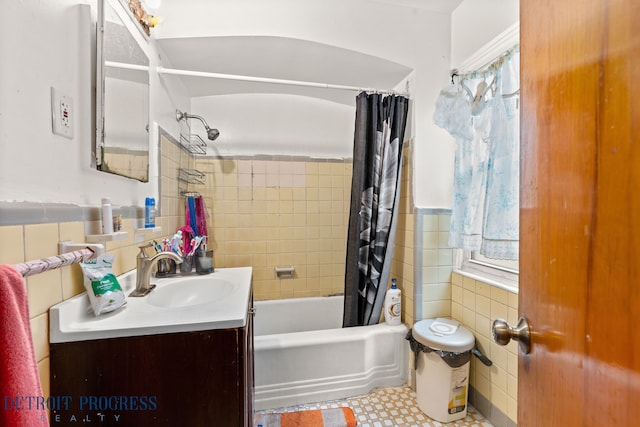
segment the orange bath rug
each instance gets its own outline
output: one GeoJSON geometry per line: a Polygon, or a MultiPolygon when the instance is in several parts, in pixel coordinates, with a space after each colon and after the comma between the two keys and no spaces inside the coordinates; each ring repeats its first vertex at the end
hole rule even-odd
{"type": "Polygon", "coordinates": [[[357,423],[353,411],[349,408],[336,408],[334,409],[306,410],[295,412],[257,414],[254,424],[255,427],[356,427],[357,423]]]}

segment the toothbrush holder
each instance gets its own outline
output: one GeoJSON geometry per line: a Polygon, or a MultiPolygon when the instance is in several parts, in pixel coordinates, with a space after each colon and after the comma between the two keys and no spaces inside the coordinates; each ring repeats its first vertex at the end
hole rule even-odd
{"type": "Polygon", "coordinates": [[[181,275],[187,275],[192,274],[194,265],[194,256],[192,255],[188,255],[183,257],[183,261],[180,265],[180,271],[181,275]]]}
{"type": "Polygon", "coordinates": [[[213,254],[213,250],[207,250],[203,251],[197,251],[195,258],[195,262],[196,272],[199,274],[209,274],[214,271],[213,254]]]}

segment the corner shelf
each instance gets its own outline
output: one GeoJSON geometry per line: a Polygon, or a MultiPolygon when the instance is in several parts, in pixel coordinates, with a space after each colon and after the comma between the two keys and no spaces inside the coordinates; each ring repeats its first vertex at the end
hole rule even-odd
{"type": "Polygon", "coordinates": [[[134,243],[138,244],[148,239],[148,234],[158,233],[162,231],[162,229],[159,225],[154,227],[144,228],[145,227],[137,228],[134,231],[134,243]]]}
{"type": "Polygon", "coordinates": [[[162,229],[160,226],[156,226],[154,227],[146,228],[144,227],[135,229],[135,234],[139,234],[154,233],[162,231],[162,229]]]}
{"type": "Polygon", "coordinates": [[[128,235],[128,231],[121,231],[108,234],[102,234],[86,235],[86,243],[104,243],[109,241],[113,241],[125,239],[128,235]]]}
{"type": "Polygon", "coordinates": [[[195,154],[206,155],[206,144],[202,138],[198,134],[193,134],[185,135],[181,133],[180,136],[180,144],[191,154],[195,154]]]}

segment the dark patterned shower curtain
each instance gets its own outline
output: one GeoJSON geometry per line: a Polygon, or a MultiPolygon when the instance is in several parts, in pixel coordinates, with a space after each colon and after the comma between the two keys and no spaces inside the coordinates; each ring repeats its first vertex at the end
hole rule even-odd
{"type": "Polygon", "coordinates": [[[357,96],[353,162],[353,171],[346,260],[343,327],[377,324],[379,321],[390,273],[395,237],[396,215],[400,192],[400,181],[402,161],[402,149],[409,102],[407,98],[393,95],[369,94],[363,92],[357,96]]]}

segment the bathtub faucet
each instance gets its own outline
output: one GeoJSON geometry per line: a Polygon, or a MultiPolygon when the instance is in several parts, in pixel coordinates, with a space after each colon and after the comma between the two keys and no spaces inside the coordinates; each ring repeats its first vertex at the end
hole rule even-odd
{"type": "Polygon", "coordinates": [[[156,285],[151,285],[150,282],[151,273],[153,269],[154,262],[166,258],[172,259],[179,264],[183,261],[181,257],[172,252],[161,252],[156,254],[150,258],[145,251],[146,248],[153,247],[153,244],[150,243],[139,247],[140,251],[136,258],[136,288],[127,296],[132,297],[142,297],[146,295],[154,289],[156,285]]]}

